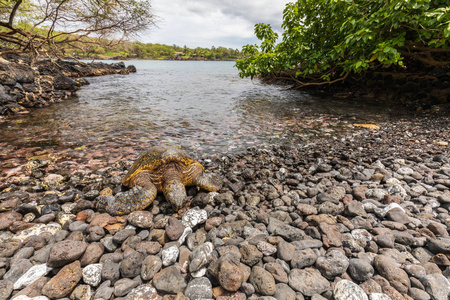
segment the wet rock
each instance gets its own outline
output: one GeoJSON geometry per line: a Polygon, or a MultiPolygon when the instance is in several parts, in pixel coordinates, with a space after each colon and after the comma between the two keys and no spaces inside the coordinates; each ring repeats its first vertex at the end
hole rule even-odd
{"type": "Polygon", "coordinates": [[[42,289],[42,294],[50,298],[62,298],[68,296],[72,291],[81,279],[82,275],[81,267],[79,261],[76,261],[72,263],[65,266],[52,278],[46,283],[42,289]]]}

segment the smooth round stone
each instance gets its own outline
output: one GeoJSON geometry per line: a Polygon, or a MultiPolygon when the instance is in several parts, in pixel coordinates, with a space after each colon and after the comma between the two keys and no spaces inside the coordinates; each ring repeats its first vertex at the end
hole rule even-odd
{"type": "Polygon", "coordinates": [[[249,281],[255,288],[256,292],[262,295],[266,296],[270,296],[274,294],[276,290],[276,286],[275,281],[273,277],[269,272],[262,268],[258,266],[254,266],[252,269],[249,279],[249,281]]]}
{"type": "Polygon", "coordinates": [[[66,265],[76,260],[81,257],[87,248],[88,244],[82,241],[64,240],[53,245],[50,251],[49,257],[46,264],[50,267],[58,267],[66,265]]]}

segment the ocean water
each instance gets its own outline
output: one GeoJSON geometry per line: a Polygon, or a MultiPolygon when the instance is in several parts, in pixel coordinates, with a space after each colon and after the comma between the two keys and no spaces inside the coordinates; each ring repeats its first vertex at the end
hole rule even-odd
{"type": "Polygon", "coordinates": [[[29,114],[13,116],[8,122],[0,123],[0,141],[20,147],[34,146],[56,148],[79,147],[102,143],[119,147],[139,145],[143,147],[164,143],[188,149],[220,153],[226,153],[244,150],[248,147],[270,147],[274,144],[292,143],[297,144],[323,137],[337,137],[353,129],[352,123],[373,123],[397,116],[398,110],[365,102],[314,95],[280,86],[266,85],[258,81],[239,77],[233,62],[217,61],[143,61],[125,62],[136,66],[138,72],[127,75],[112,75],[86,78],[92,84],[82,87],[74,98],[45,108],[31,110],[29,114]]]}

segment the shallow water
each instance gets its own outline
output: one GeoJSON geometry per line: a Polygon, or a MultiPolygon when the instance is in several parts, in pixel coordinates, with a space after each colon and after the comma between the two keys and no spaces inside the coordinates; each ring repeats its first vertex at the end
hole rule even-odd
{"type": "Polygon", "coordinates": [[[128,146],[143,148],[162,143],[180,146],[187,149],[205,151],[213,153],[227,153],[243,150],[250,146],[267,147],[275,143],[306,143],[318,137],[339,135],[354,129],[352,123],[374,123],[399,116],[398,109],[367,103],[316,96],[278,86],[264,85],[256,80],[240,79],[233,62],[169,61],[134,61],[125,63],[135,65],[138,71],[129,75],[115,75],[87,78],[92,83],[78,91],[77,97],[45,108],[31,110],[28,114],[12,116],[8,122],[0,123],[0,141],[17,147],[66,148],[87,147],[91,145],[99,145],[123,147],[128,146]]]}

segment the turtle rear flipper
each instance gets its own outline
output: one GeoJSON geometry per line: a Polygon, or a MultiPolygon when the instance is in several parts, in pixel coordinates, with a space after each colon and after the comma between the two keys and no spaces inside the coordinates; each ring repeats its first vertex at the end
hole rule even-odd
{"type": "Polygon", "coordinates": [[[96,206],[98,210],[107,212],[111,215],[124,215],[137,210],[142,210],[149,206],[153,201],[156,197],[157,193],[156,187],[152,184],[149,184],[144,187],[136,186],[128,191],[121,193],[116,194],[116,196],[108,196],[98,197],[96,206]]]}
{"type": "Polygon", "coordinates": [[[213,173],[203,173],[202,175],[194,179],[194,184],[199,187],[203,189],[208,191],[215,192],[221,189],[222,187],[223,182],[222,178],[218,175],[213,173]]]}

